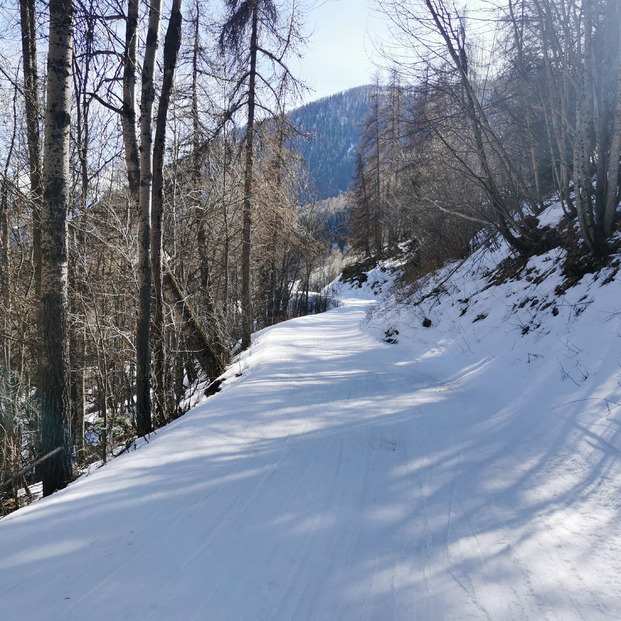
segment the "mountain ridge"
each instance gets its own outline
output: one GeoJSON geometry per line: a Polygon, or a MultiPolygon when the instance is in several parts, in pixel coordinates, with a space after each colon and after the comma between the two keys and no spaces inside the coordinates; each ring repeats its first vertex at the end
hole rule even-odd
{"type": "Polygon", "coordinates": [[[362,131],[362,124],[370,109],[369,104],[373,85],[360,85],[308,103],[287,113],[286,118],[300,133],[292,141],[292,145],[307,163],[309,175],[318,201],[335,197],[349,189],[355,169],[356,154],[362,131]]]}

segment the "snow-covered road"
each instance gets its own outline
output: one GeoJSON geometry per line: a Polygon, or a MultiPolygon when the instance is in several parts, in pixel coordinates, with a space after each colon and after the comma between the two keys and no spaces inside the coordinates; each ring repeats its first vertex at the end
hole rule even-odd
{"type": "Polygon", "coordinates": [[[153,437],[151,441],[58,493],[0,521],[0,617],[1,621],[74,620],[300,620],[595,619],[621,618],[621,530],[619,522],[619,450],[599,446],[593,431],[552,406],[544,374],[531,377],[528,398],[508,368],[496,363],[494,354],[444,357],[442,345],[417,351],[405,344],[392,345],[375,338],[362,324],[369,301],[349,299],[329,313],[292,320],[261,332],[253,345],[230,370],[222,391],[153,437]],[[585,437],[594,448],[584,448],[585,437]]]}

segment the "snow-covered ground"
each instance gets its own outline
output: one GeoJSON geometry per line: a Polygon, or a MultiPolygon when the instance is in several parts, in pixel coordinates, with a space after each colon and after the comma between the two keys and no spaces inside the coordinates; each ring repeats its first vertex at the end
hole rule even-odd
{"type": "Polygon", "coordinates": [[[414,302],[444,284],[415,307],[396,305],[389,273],[376,270],[363,288],[341,286],[342,305],[324,314],[296,319],[265,330],[230,369],[220,392],[128,454],[51,496],[0,520],[0,617],[3,621],[131,619],[235,621],[248,620],[308,620],[621,619],[621,284],[610,272],[585,278],[558,298],[553,293],[560,280],[555,251],[533,259],[521,277],[492,288],[484,275],[505,251],[478,252],[462,265],[449,266],[411,295],[414,302]]]}

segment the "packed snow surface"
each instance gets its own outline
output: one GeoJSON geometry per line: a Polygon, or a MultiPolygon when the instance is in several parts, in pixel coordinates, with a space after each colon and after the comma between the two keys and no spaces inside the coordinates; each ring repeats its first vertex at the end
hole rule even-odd
{"type": "Polygon", "coordinates": [[[341,287],[341,306],[324,314],[288,321],[257,334],[253,346],[230,367],[222,391],[127,454],[60,491],[0,521],[0,617],[3,621],[70,620],[405,620],[621,619],[621,385],[621,298],[618,280],[587,276],[560,297],[552,295],[558,282],[557,251],[532,259],[524,277],[489,288],[490,251],[446,268],[410,297],[418,306],[396,305],[388,273],[377,269],[363,288],[341,287]]]}

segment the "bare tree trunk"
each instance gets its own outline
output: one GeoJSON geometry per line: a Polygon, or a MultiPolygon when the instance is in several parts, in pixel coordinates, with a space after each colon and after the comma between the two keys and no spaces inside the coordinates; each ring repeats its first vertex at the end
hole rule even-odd
{"type": "Polygon", "coordinates": [[[279,5],[271,0],[232,0],[226,3],[227,17],[219,36],[219,46],[222,53],[230,52],[239,71],[239,78],[233,89],[238,100],[233,107],[245,106],[247,110],[245,145],[244,190],[242,209],[242,248],[241,271],[242,275],[241,308],[241,343],[244,348],[250,345],[253,326],[253,313],[251,291],[251,235],[252,221],[254,149],[256,132],[255,113],[261,84],[268,87],[278,104],[282,104],[282,88],[292,76],[282,60],[299,38],[296,27],[296,17],[295,2],[287,31],[282,32],[278,24],[279,5]],[[259,54],[282,73],[280,86],[272,88],[265,76],[260,75],[260,68],[257,61],[259,54]],[[278,51],[274,52],[259,45],[259,25],[265,39],[272,37],[272,41],[277,41],[278,51]]]}
{"type": "Polygon", "coordinates": [[[354,182],[356,205],[352,214],[352,227],[354,231],[357,247],[364,251],[365,258],[371,256],[371,215],[369,193],[367,188],[365,168],[361,153],[357,153],[356,169],[354,182]]]}
{"type": "Polygon", "coordinates": [[[70,388],[71,406],[71,425],[73,440],[75,444],[76,456],[79,462],[84,458],[85,440],[85,391],[84,374],[85,352],[85,342],[84,337],[76,328],[71,335],[70,342],[70,356],[71,378],[70,388]]]}
{"type": "Polygon", "coordinates": [[[194,32],[192,62],[192,102],[191,106],[192,114],[192,132],[193,158],[192,177],[195,184],[198,184],[200,169],[200,128],[198,102],[198,76],[199,70],[198,66],[200,45],[200,4],[199,0],[195,0],[195,13],[194,32]]]}
{"type": "Polygon", "coordinates": [[[67,257],[67,216],[70,199],[70,175],[69,162],[70,140],[70,97],[72,56],[73,0],[51,0],[49,5],[50,23],[46,114],[45,119],[45,154],[43,170],[44,185],[41,246],[42,250],[40,327],[42,338],[39,393],[41,403],[42,453],[46,454],[57,448],[63,449],[41,464],[44,496],[66,486],[71,479],[69,390],[70,382],[69,347],[67,331],[67,280],[68,276],[67,257]]]}
{"type": "Polygon", "coordinates": [[[608,239],[613,232],[617,206],[619,202],[619,153],[621,145],[621,10],[616,0],[597,2],[592,0],[583,0],[583,41],[577,99],[576,126],[574,149],[574,182],[576,207],[582,235],[593,254],[604,255],[609,252],[608,239]]]}
{"type": "Polygon", "coordinates": [[[123,102],[121,112],[122,127],[129,186],[135,210],[138,209],[139,201],[140,175],[140,161],[138,145],[136,134],[136,96],[135,92],[136,84],[137,50],[137,32],[139,13],[139,0],[128,0],[128,10],[126,24],[126,37],[123,62],[123,102]]]}
{"type": "Polygon", "coordinates": [[[224,273],[223,292],[222,296],[223,302],[222,314],[228,324],[229,317],[229,301],[230,279],[229,269],[230,255],[230,246],[231,236],[229,230],[229,215],[227,207],[227,175],[229,163],[229,155],[228,138],[225,136],[223,148],[224,148],[224,163],[222,177],[222,197],[221,204],[224,228],[223,253],[223,264],[222,268],[224,273]]]}
{"type": "Polygon", "coordinates": [[[593,25],[590,0],[586,0],[585,4],[584,27],[584,57],[582,67],[581,81],[579,89],[576,118],[576,135],[574,147],[574,177],[575,199],[578,218],[583,237],[592,251],[597,253],[598,239],[593,209],[593,193],[591,159],[594,147],[592,130],[594,121],[592,46],[593,25]]]}
{"type": "Polygon", "coordinates": [[[147,41],[141,79],[140,155],[139,224],[139,263],[138,267],[139,289],[139,307],[136,334],[137,365],[136,370],[136,421],[137,431],[140,436],[150,433],[153,429],[151,417],[150,370],[151,351],[150,346],[151,297],[152,278],[151,257],[151,221],[153,170],[152,153],[152,113],[155,96],[154,80],[155,58],[158,44],[161,0],[152,0],[150,6],[149,22],[147,34],[147,41]]]}
{"type": "Polygon", "coordinates": [[[164,324],[162,282],[162,251],[163,233],[162,229],[163,211],[163,176],[167,117],[178,53],[181,41],[181,26],[182,22],[181,7],[182,0],[173,0],[170,19],[164,41],[164,76],[158,108],[153,155],[152,221],[151,242],[152,264],[154,291],[153,330],[155,391],[157,399],[159,420],[164,421],[167,416],[163,406],[164,401],[163,394],[165,384],[164,335],[164,324]]]}
{"type": "MultiPolygon", "coordinates": [[[[15,148],[18,122],[17,103],[18,89],[16,84],[13,99],[13,127],[8,152],[5,163],[0,198],[0,307],[3,313],[2,330],[9,335],[8,324],[8,315],[11,301],[10,297],[11,283],[11,268],[9,260],[9,224],[10,220],[9,211],[9,169],[15,148]]],[[[3,356],[0,361],[0,365],[9,368],[8,344],[3,338],[3,356]]]]}
{"type": "Polygon", "coordinates": [[[617,46],[616,70],[611,71],[611,75],[616,76],[617,83],[614,98],[615,103],[612,112],[610,151],[608,168],[606,176],[607,180],[606,197],[603,219],[603,233],[607,238],[613,233],[615,220],[621,197],[621,168],[619,158],[621,150],[621,9],[611,2],[609,10],[610,32],[613,39],[609,44],[617,46]]]}
{"type": "Polygon", "coordinates": [[[165,268],[163,281],[164,287],[182,320],[182,329],[187,340],[204,372],[211,381],[218,377],[224,369],[221,352],[216,344],[215,349],[203,331],[177,281],[169,268],[165,268]]]}
{"type": "MultiPolygon", "coordinates": [[[[78,218],[87,209],[90,183],[89,168],[89,151],[91,142],[90,101],[89,85],[94,54],[93,46],[95,39],[96,14],[94,4],[95,0],[90,0],[89,8],[84,16],[85,28],[83,32],[85,51],[80,65],[74,57],[74,96],[76,101],[75,144],[79,166],[80,186],[81,190],[78,208],[78,218]]],[[[84,371],[86,342],[83,329],[75,321],[69,325],[69,341],[71,372],[71,423],[76,456],[79,464],[85,457],[85,375],[84,371]]],[[[70,314],[75,317],[81,313],[77,301],[80,291],[81,282],[76,269],[76,263],[74,259],[70,264],[69,288],[70,294],[69,304],[70,314]]],[[[86,246],[83,232],[77,227],[73,227],[73,245],[78,248],[86,246]]]]}
{"type": "Polygon", "coordinates": [[[256,89],[258,40],[258,8],[255,4],[252,9],[252,17],[250,51],[250,62],[248,96],[248,109],[245,151],[244,193],[242,213],[242,293],[241,297],[242,317],[242,347],[247,348],[251,345],[252,323],[252,306],[250,280],[252,204],[255,123],[256,89]]]}
{"type": "MultiPolygon", "coordinates": [[[[509,0],[508,7],[513,33],[513,38],[517,56],[517,65],[519,73],[522,78],[520,86],[521,94],[522,98],[527,102],[526,91],[528,87],[524,81],[526,65],[524,58],[524,35],[522,22],[516,17],[514,0],[509,0]]],[[[532,127],[532,108],[527,106],[525,112],[525,119],[530,146],[530,155],[537,203],[541,209],[543,204],[539,171],[539,160],[537,154],[536,143],[534,139],[532,127]]]]}
{"type": "Polygon", "coordinates": [[[541,42],[546,81],[543,90],[542,99],[548,134],[549,149],[553,166],[553,172],[564,211],[569,215],[575,215],[575,207],[570,195],[571,191],[570,183],[573,168],[570,142],[573,136],[573,121],[570,112],[570,94],[573,79],[570,69],[576,67],[576,59],[572,58],[573,36],[571,29],[569,15],[561,4],[559,12],[553,9],[549,0],[534,0],[539,38],[541,42]],[[555,23],[554,15],[559,23],[555,23]]]}
{"type": "Polygon", "coordinates": [[[36,295],[40,299],[41,289],[41,211],[43,195],[39,122],[38,78],[36,44],[36,25],[35,4],[34,0],[20,0],[21,32],[23,61],[24,91],[26,118],[26,125],[29,159],[29,172],[33,219],[33,253],[36,295]]]}
{"type": "Polygon", "coordinates": [[[383,215],[382,202],[382,178],[381,161],[382,157],[380,140],[381,130],[380,105],[380,89],[379,80],[377,80],[375,85],[374,102],[372,106],[373,124],[373,128],[374,156],[373,173],[375,185],[374,190],[374,231],[375,253],[378,260],[381,256],[383,251],[382,234],[383,215]]]}
{"type": "Polygon", "coordinates": [[[2,329],[6,331],[7,323],[7,316],[10,296],[9,296],[11,276],[10,274],[9,253],[9,215],[8,184],[5,173],[5,178],[2,184],[2,190],[0,198],[0,302],[3,313],[3,322],[2,329]]]}

